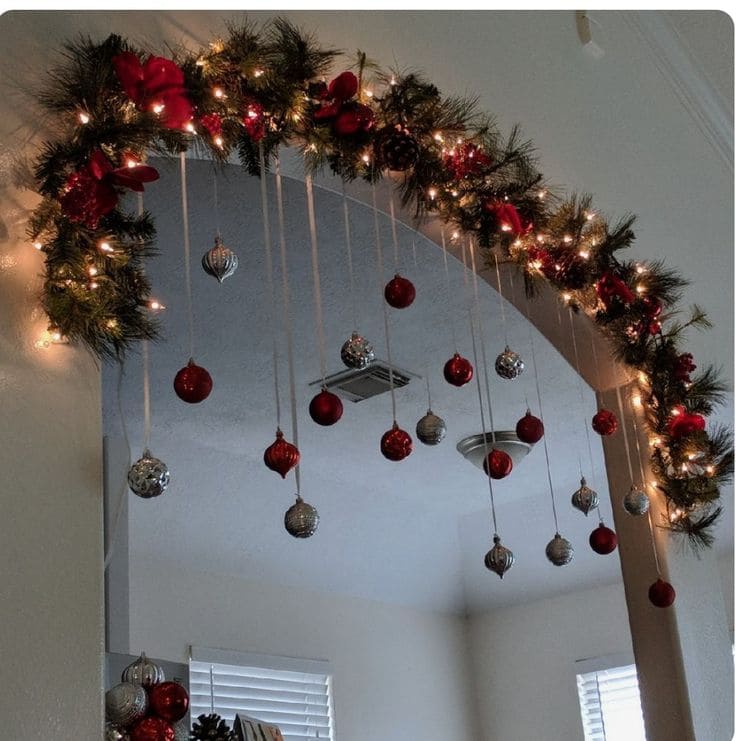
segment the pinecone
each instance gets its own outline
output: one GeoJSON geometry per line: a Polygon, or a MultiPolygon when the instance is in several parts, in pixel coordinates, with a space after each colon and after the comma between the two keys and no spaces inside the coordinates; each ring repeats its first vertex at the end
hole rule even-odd
{"type": "Polygon", "coordinates": [[[192,741],[235,741],[235,735],[226,722],[216,713],[206,715],[202,714],[193,725],[190,737],[192,741]]]}
{"type": "Polygon", "coordinates": [[[412,167],[417,160],[419,153],[418,143],[415,137],[410,134],[408,130],[398,124],[384,136],[381,147],[382,160],[389,169],[397,171],[405,171],[412,167]]]}

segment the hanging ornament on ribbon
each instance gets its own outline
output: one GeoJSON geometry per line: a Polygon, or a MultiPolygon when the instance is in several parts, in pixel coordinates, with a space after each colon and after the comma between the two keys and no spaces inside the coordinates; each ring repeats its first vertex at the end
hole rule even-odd
{"type": "Polygon", "coordinates": [[[226,278],[234,274],[238,266],[238,256],[224,244],[219,234],[215,238],[214,246],[202,256],[202,267],[206,273],[216,278],[221,285],[226,278]]]}
{"type": "Polygon", "coordinates": [[[343,411],[343,405],[339,397],[324,388],[311,400],[309,407],[309,414],[313,421],[322,426],[329,426],[335,424],[342,417],[343,411]]]}
{"type": "Polygon", "coordinates": [[[596,529],[591,532],[589,539],[589,543],[593,551],[601,555],[608,555],[616,549],[618,541],[616,533],[611,529],[605,526],[602,520],[596,529]]]}
{"type": "Polygon", "coordinates": [[[486,568],[494,572],[502,579],[505,573],[510,569],[514,562],[514,555],[512,551],[501,544],[501,540],[498,535],[494,535],[493,541],[494,545],[486,554],[484,560],[486,568]]]}
{"type": "Polygon", "coordinates": [[[296,502],[286,512],[284,518],[284,526],[288,533],[294,537],[302,539],[311,537],[316,532],[319,522],[319,514],[316,508],[304,501],[301,496],[297,495],[296,502]]]}
{"type": "Polygon", "coordinates": [[[660,577],[651,585],[648,591],[648,597],[651,603],[656,607],[661,608],[665,608],[670,606],[674,603],[676,596],[675,590],[671,584],[660,577]]]}
{"type": "Polygon", "coordinates": [[[200,403],[206,399],[212,391],[213,385],[212,379],[208,371],[204,368],[196,364],[191,357],[188,364],[177,372],[174,381],[174,389],[178,397],[182,400],[191,404],[200,403]]]}
{"type": "Polygon", "coordinates": [[[497,254],[494,252],[495,267],[502,321],[502,325],[505,341],[505,348],[503,352],[498,355],[495,361],[495,369],[497,374],[501,377],[508,380],[513,380],[519,377],[524,370],[525,366],[523,361],[519,354],[510,349],[508,339],[505,312],[505,303],[501,283],[500,272],[497,254]]]}
{"type": "Polygon", "coordinates": [[[416,428],[416,435],[421,442],[426,445],[437,445],[443,440],[446,434],[446,425],[443,419],[435,414],[430,407],[427,412],[417,423],[416,428]]]}
{"type": "Polygon", "coordinates": [[[266,466],[270,469],[278,473],[285,479],[288,472],[299,464],[300,458],[300,453],[296,446],[285,440],[283,433],[280,428],[277,428],[276,435],[276,439],[264,452],[263,460],[266,466]]]}
{"type": "Polygon", "coordinates": [[[392,196],[389,203],[390,209],[390,219],[392,231],[392,236],[394,252],[394,260],[396,272],[394,276],[386,285],[384,289],[384,296],[387,303],[394,308],[399,309],[403,309],[409,307],[413,302],[416,296],[416,289],[412,282],[408,279],[400,275],[398,271],[398,240],[396,226],[395,210],[393,198],[392,196]]]}
{"type": "Polygon", "coordinates": [[[580,488],[575,491],[570,499],[573,506],[587,516],[590,510],[597,508],[599,504],[599,498],[597,492],[587,486],[587,482],[583,476],[580,481],[580,488]]]}
{"type": "Polygon", "coordinates": [[[445,364],[443,368],[443,374],[446,381],[452,385],[457,387],[461,387],[472,381],[474,370],[471,362],[456,352],[445,364]]]}
{"type": "Polygon", "coordinates": [[[545,553],[548,560],[555,566],[563,566],[568,564],[573,560],[574,554],[574,549],[571,543],[556,532],[553,538],[546,546],[545,553]]]}
{"type": "Polygon", "coordinates": [[[615,433],[618,428],[618,420],[614,412],[606,409],[601,409],[592,417],[592,427],[595,432],[602,436],[609,436],[615,433]]]}
{"type": "Polygon", "coordinates": [[[391,461],[397,462],[402,460],[409,456],[413,449],[413,442],[411,436],[405,430],[401,429],[395,420],[392,427],[382,435],[380,442],[380,450],[384,457],[391,461]]]}
{"type": "MultiPolygon", "coordinates": [[[[645,514],[649,511],[650,502],[645,490],[646,484],[642,452],[639,440],[637,417],[638,410],[631,396],[630,399],[631,415],[634,439],[636,446],[636,455],[639,465],[641,486],[637,486],[634,482],[634,476],[631,461],[631,456],[622,405],[620,409],[622,416],[622,427],[628,466],[632,484],[629,490],[622,500],[622,504],[625,510],[629,515],[637,517],[645,514]]],[[[618,397],[619,403],[621,398],[619,392],[618,397]]]]}
{"type": "Polygon", "coordinates": [[[512,472],[513,468],[513,462],[510,456],[504,451],[494,448],[485,456],[483,463],[483,469],[487,475],[494,479],[499,480],[504,478],[512,472]]]}
{"type": "Polygon", "coordinates": [[[170,481],[170,474],[168,468],[164,462],[153,456],[149,450],[145,449],[142,456],[130,468],[127,476],[129,487],[135,495],[145,499],[157,497],[164,493],[170,481]]]}
{"type": "Polygon", "coordinates": [[[623,498],[622,503],[624,508],[627,513],[633,516],[641,516],[648,512],[650,503],[649,498],[643,490],[632,484],[630,490],[623,498]]]}
{"type": "Polygon", "coordinates": [[[518,438],[523,442],[531,445],[536,443],[544,436],[544,427],[542,420],[531,414],[531,410],[527,409],[526,414],[517,422],[515,430],[518,438]]]}

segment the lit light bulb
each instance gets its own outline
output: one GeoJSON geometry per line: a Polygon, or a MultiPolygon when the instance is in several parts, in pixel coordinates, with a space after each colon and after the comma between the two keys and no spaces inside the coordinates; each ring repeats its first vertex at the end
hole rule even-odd
{"type": "Polygon", "coordinates": [[[457,197],[459,194],[457,190],[453,190],[452,189],[451,194],[453,197],[457,197]]]}
{"type": "Polygon", "coordinates": [[[371,98],[373,97],[373,91],[369,89],[364,89],[364,91],[363,91],[366,97],[371,98]]]}
{"type": "Polygon", "coordinates": [[[670,412],[672,416],[678,416],[682,413],[680,409],[679,408],[673,407],[670,412]]]}
{"type": "Polygon", "coordinates": [[[663,440],[659,437],[655,437],[650,440],[650,446],[655,448],[661,445],[663,440]]]}
{"type": "Polygon", "coordinates": [[[164,104],[159,103],[152,105],[152,109],[155,114],[158,115],[164,110],[164,104]]]}
{"type": "Polygon", "coordinates": [[[131,169],[137,167],[139,163],[138,161],[131,157],[126,158],[126,167],[131,169]]]}
{"type": "Polygon", "coordinates": [[[35,249],[40,251],[43,247],[43,245],[40,241],[36,241],[32,244],[35,249]]]}
{"type": "Polygon", "coordinates": [[[90,281],[89,288],[92,290],[98,289],[99,285],[96,281],[92,281],[91,283],[90,281]]]}
{"type": "Polygon", "coordinates": [[[567,304],[571,299],[572,297],[570,293],[565,292],[562,296],[563,297],[563,301],[567,304]]]}
{"type": "Polygon", "coordinates": [[[99,248],[102,252],[111,253],[113,252],[113,248],[107,241],[103,241],[99,243],[99,248]]]}
{"type": "Polygon", "coordinates": [[[148,307],[150,310],[157,311],[165,309],[166,307],[156,299],[151,299],[149,302],[148,307]]]}
{"type": "Polygon", "coordinates": [[[217,87],[213,89],[213,94],[215,98],[220,99],[224,98],[225,94],[222,88],[217,87]]]}
{"type": "Polygon", "coordinates": [[[455,241],[459,239],[460,235],[458,231],[453,231],[451,237],[452,241],[455,241]]]}
{"type": "Polygon", "coordinates": [[[646,292],[646,288],[640,284],[636,286],[636,292],[639,294],[643,294],[646,292]]]}
{"type": "Polygon", "coordinates": [[[537,195],[540,200],[542,200],[546,197],[547,193],[547,191],[545,190],[540,190],[537,195]]]}
{"type": "Polygon", "coordinates": [[[589,259],[590,254],[588,250],[581,249],[578,254],[581,258],[585,260],[589,259]]]}
{"type": "Polygon", "coordinates": [[[365,164],[369,164],[371,160],[370,156],[367,154],[363,154],[361,158],[362,160],[365,164]]]}
{"type": "Polygon", "coordinates": [[[217,147],[222,149],[224,144],[222,137],[218,135],[219,136],[215,136],[213,140],[215,144],[217,147]]]}
{"type": "Polygon", "coordinates": [[[566,235],[563,236],[563,242],[567,244],[571,243],[573,240],[572,236],[566,234],[566,235]]]}
{"type": "Polygon", "coordinates": [[[506,232],[510,232],[512,229],[511,225],[505,223],[501,225],[501,231],[506,232]]]}
{"type": "Polygon", "coordinates": [[[116,319],[112,318],[112,319],[107,320],[106,325],[107,328],[113,330],[118,328],[118,322],[116,319]]]}
{"type": "Polygon", "coordinates": [[[439,142],[443,142],[444,140],[441,132],[436,132],[433,137],[435,141],[439,142]]]}
{"type": "Polygon", "coordinates": [[[84,112],[79,112],[78,117],[80,123],[84,125],[88,124],[91,119],[90,115],[88,113],[84,112]]]}
{"type": "Polygon", "coordinates": [[[259,69],[255,69],[253,74],[255,78],[259,78],[265,74],[265,72],[263,69],[257,68],[259,69]]]}
{"type": "Polygon", "coordinates": [[[586,220],[590,221],[594,219],[595,217],[595,213],[593,212],[586,212],[585,216],[586,220]]]}
{"type": "Polygon", "coordinates": [[[632,396],[631,400],[633,405],[638,408],[642,406],[642,400],[641,396],[637,394],[637,395],[632,396]]]}
{"type": "Polygon", "coordinates": [[[394,86],[398,83],[397,82],[396,78],[392,75],[392,76],[389,83],[392,86],[394,86]]]}
{"type": "Polygon", "coordinates": [[[430,199],[434,200],[437,196],[437,192],[436,188],[430,188],[428,191],[428,195],[430,199]]]}
{"type": "Polygon", "coordinates": [[[89,267],[88,272],[90,276],[95,276],[98,274],[98,270],[96,266],[93,266],[89,267]]]}
{"type": "Polygon", "coordinates": [[[714,473],[714,468],[712,465],[708,465],[705,469],[708,474],[711,475],[714,473]]]}
{"type": "Polygon", "coordinates": [[[185,126],[185,130],[190,133],[196,133],[196,129],[193,123],[190,120],[185,126]]]}
{"type": "Polygon", "coordinates": [[[637,264],[636,268],[636,272],[640,275],[645,273],[647,269],[643,266],[639,264],[637,264]]]}

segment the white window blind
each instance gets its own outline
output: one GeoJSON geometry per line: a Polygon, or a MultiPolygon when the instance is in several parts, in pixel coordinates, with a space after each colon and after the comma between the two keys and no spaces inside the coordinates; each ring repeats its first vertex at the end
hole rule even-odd
{"type": "Polygon", "coordinates": [[[204,713],[216,712],[231,724],[236,714],[245,715],[279,727],[286,741],[304,741],[316,739],[334,741],[329,664],[324,662],[193,648],[190,663],[190,707],[192,720],[204,713]]]}
{"type": "Polygon", "coordinates": [[[637,674],[635,664],[576,675],[583,724],[586,741],[646,741],[644,725],[641,707],[637,674]]]}

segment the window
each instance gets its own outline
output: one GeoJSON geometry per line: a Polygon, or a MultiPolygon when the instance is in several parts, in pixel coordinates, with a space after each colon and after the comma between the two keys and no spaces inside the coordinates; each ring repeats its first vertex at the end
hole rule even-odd
{"type": "Polygon", "coordinates": [[[192,648],[190,664],[190,702],[192,720],[213,710],[232,724],[236,713],[249,716],[280,727],[285,741],[304,741],[315,739],[334,741],[334,726],[331,698],[331,679],[328,662],[249,654],[211,649],[192,648]]]}
{"type": "Polygon", "coordinates": [[[586,741],[646,741],[644,725],[641,707],[636,666],[632,664],[613,668],[600,669],[577,674],[577,683],[582,719],[586,741]]]}

